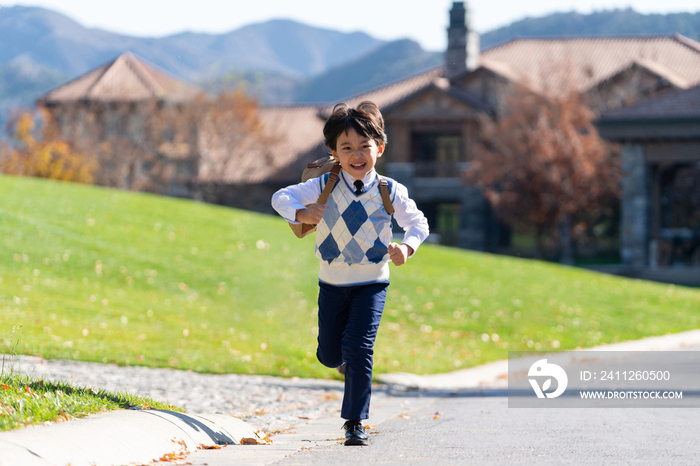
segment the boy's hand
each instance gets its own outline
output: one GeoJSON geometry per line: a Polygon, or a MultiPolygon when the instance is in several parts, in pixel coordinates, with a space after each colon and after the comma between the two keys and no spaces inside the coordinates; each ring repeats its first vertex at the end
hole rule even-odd
{"type": "Polygon", "coordinates": [[[299,222],[306,224],[314,225],[319,223],[323,216],[324,209],[327,207],[323,204],[309,204],[306,209],[301,209],[297,210],[295,219],[299,222]]]}
{"type": "Polygon", "coordinates": [[[414,252],[412,248],[408,245],[404,244],[391,243],[388,247],[389,256],[391,261],[397,266],[403,265],[406,261],[409,256],[414,252]]]}

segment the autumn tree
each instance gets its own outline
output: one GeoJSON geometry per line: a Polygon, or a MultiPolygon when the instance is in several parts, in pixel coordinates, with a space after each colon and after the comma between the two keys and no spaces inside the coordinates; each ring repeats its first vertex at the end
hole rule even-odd
{"type": "Polygon", "coordinates": [[[40,110],[36,112],[23,111],[9,121],[8,129],[13,142],[0,150],[0,171],[9,174],[37,177],[85,183],[93,183],[96,166],[94,159],[76,150],[67,142],[59,137],[59,132],[49,113],[40,110]],[[41,125],[37,125],[37,120],[42,121],[41,125]]]}
{"type": "Polygon", "coordinates": [[[563,262],[573,263],[571,242],[572,226],[601,207],[601,201],[606,198],[617,197],[620,171],[614,148],[600,139],[592,121],[594,115],[577,93],[547,95],[537,94],[519,86],[503,100],[504,114],[495,120],[484,121],[480,140],[474,151],[474,161],[467,173],[468,180],[480,188],[499,217],[511,226],[519,229],[535,227],[538,257],[542,253],[544,235],[549,234],[558,238],[563,262]]]}

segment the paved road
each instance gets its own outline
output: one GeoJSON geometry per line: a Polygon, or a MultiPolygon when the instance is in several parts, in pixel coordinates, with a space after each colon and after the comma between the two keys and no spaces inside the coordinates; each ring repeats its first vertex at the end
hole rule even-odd
{"type": "MultiPolygon", "coordinates": [[[[195,466],[220,466],[234,464],[273,464],[280,466],[346,464],[397,464],[408,466],[489,464],[508,465],[601,465],[694,465],[700,463],[700,451],[698,414],[696,410],[660,409],[508,409],[505,396],[477,396],[468,395],[436,399],[432,404],[410,415],[386,420],[372,430],[370,447],[346,447],[339,444],[340,435],[315,442],[309,434],[309,447],[284,457],[262,457],[265,447],[257,447],[258,451],[246,451],[236,447],[214,452],[196,452],[187,459],[195,466]]],[[[285,435],[277,435],[278,440],[283,440],[285,435]]]]}
{"type": "Polygon", "coordinates": [[[699,464],[700,458],[698,411],[674,409],[508,409],[506,397],[482,397],[464,396],[439,399],[432,405],[412,415],[409,419],[395,418],[379,425],[369,447],[352,449],[339,445],[321,446],[299,452],[275,464],[280,466],[341,464],[351,458],[355,464],[447,465],[486,464],[510,465],[615,464],[699,464]]]}

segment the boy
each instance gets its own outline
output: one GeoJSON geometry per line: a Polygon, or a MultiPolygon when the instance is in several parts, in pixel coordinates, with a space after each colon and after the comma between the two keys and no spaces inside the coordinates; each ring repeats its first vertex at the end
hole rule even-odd
{"type": "Polygon", "coordinates": [[[403,185],[386,178],[396,221],[406,231],[401,245],[392,242],[391,216],[384,207],[379,187],[380,181],[374,168],[386,145],[384,122],[378,107],[367,100],[353,109],[344,104],[337,104],[324,127],[325,144],[341,167],[339,179],[325,205],[316,203],[330,174],[279,190],[273,195],[272,205],[279,214],[292,223],[317,224],[315,255],[320,259],[318,313],[319,330],[317,356],[320,362],[345,374],[345,390],[341,413],[346,434],[345,445],[368,445],[368,438],[360,421],[368,418],[371,391],[373,347],[384,306],[389,278],[389,260],[399,267],[412,256],[428,234],[428,222],[411,199],[403,185]]]}

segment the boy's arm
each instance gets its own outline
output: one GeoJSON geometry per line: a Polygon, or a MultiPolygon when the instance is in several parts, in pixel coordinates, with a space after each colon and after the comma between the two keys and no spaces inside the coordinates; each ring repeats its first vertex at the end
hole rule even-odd
{"type": "Polygon", "coordinates": [[[312,178],[303,183],[292,185],[277,191],[272,198],[272,207],[284,218],[289,222],[295,224],[302,223],[296,220],[297,210],[306,209],[306,205],[317,203],[316,202],[321,193],[321,183],[319,178],[312,178]]]}
{"type": "Polygon", "coordinates": [[[414,201],[409,198],[406,187],[397,182],[394,200],[392,204],[395,210],[394,216],[399,226],[403,228],[405,232],[402,244],[408,246],[407,254],[411,258],[420,245],[427,237],[429,233],[429,228],[427,220],[423,214],[417,207],[414,201]]]}

